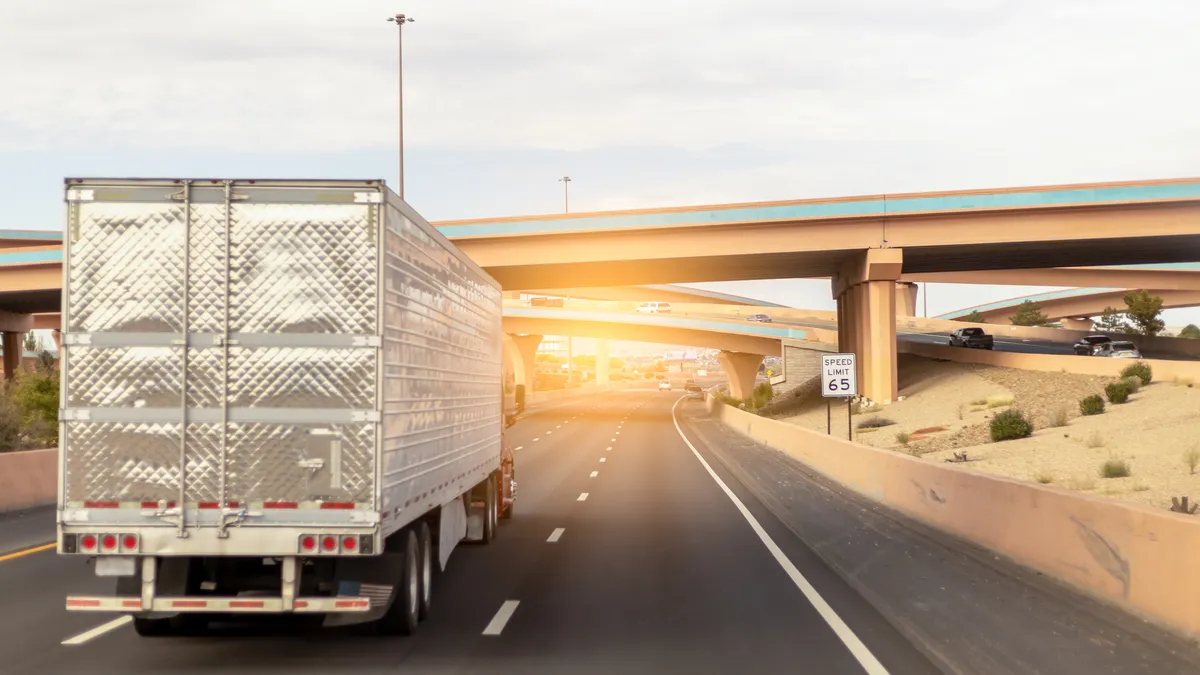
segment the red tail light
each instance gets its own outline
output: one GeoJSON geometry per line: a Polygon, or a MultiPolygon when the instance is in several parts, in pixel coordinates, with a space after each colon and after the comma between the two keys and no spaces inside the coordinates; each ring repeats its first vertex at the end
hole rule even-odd
{"type": "Polygon", "coordinates": [[[338,547],[338,539],[332,536],[327,536],[322,539],[322,549],[326,552],[335,552],[338,547]]]}
{"type": "Polygon", "coordinates": [[[353,552],[357,547],[357,538],[354,536],[346,536],[342,538],[342,546],[344,551],[349,552],[353,552]]]}
{"type": "Polygon", "coordinates": [[[315,552],[317,544],[316,538],[310,535],[305,535],[301,538],[300,547],[302,552],[315,552]]]}
{"type": "Polygon", "coordinates": [[[134,534],[126,534],[121,539],[121,544],[122,552],[134,553],[138,551],[139,537],[134,534]]]}
{"type": "Polygon", "coordinates": [[[109,551],[116,549],[118,542],[117,535],[106,534],[101,536],[101,546],[105,551],[109,551]]]}
{"type": "Polygon", "coordinates": [[[96,549],[98,544],[98,540],[96,536],[91,534],[85,534],[80,539],[80,549],[84,552],[94,552],[96,549]]]}

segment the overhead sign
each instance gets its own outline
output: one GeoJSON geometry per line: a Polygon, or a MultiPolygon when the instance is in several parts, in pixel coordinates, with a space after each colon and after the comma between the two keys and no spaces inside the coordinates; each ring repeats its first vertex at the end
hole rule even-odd
{"type": "Polygon", "coordinates": [[[852,353],[845,353],[829,354],[821,354],[821,389],[823,397],[834,397],[841,398],[857,396],[856,355],[852,353]]]}

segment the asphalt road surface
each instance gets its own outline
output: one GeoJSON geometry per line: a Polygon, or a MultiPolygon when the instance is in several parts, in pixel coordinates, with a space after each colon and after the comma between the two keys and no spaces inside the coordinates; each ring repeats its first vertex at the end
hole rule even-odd
{"type": "Polygon", "coordinates": [[[202,638],[138,638],[125,620],[104,615],[65,612],[65,594],[109,592],[112,580],[96,579],[85,561],[29,547],[32,531],[52,539],[53,513],[45,510],[0,521],[0,551],[13,550],[18,539],[27,551],[0,557],[0,673],[227,674],[256,673],[513,673],[698,673],[927,674],[950,666],[966,673],[1198,673],[1189,645],[1156,634],[1150,639],[1093,603],[1061,600],[1064,591],[1040,587],[1012,571],[989,566],[900,523],[905,540],[872,520],[877,514],[797,467],[780,465],[781,455],[743,442],[702,414],[702,404],[679,402],[679,392],[628,390],[590,396],[534,411],[509,430],[516,452],[520,493],[513,520],[504,522],[493,545],[458,548],[436,586],[433,615],[411,638],[371,638],[271,624],[236,629],[218,628],[202,638]],[[873,565],[867,577],[831,567],[832,547],[844,541],[860,548],[858,566],[873,565]],[[924,581],[896,577],[920,558],[924,581]],[[891,595],[870,590],[873,578],[891,589],[891,595]],[[879,558],[877,551],[895,552],[895,566],[879,558]],[[960,669],[955,663],[984,663],[982,670],[960,669]],[[949,559],[959,565],[951,575],[940,569],[949,559]],[[972,660],[953,656],[959,652],[985,655],[972,660]],[[1005,662],[1008,654],[1025,659],[1015,666],[1005,662]]]}

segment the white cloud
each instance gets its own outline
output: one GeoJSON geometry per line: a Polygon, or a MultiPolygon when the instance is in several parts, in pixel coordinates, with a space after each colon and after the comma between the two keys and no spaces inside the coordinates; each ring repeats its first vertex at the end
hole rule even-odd
{"type": "MultiPolygon", "coordinates": [[[[935,146],[1023,144],[1035,155],[1060,146],[1068,154],[1086,140],[1133,159],[1177,154],[1200,138],[1196,88],[1186,86],[1195,54],[1193,32],[1200,6],[1185,1],[1049,0],[1042,1],[858,0],[835,3],[797,0],[567,3],[545,0],[505,3],[479,0],[450,3],[414,3],[416,22],[405,28],[409,143],[438,147],[582,149],[611,146],[711,147],[729,142],[757,144],[808,142],[920,142],[935,146]]],[[[17,65],[0,70],[0,149],[41,149],[86,143],[116,146],[337,150],[388,144],[395,134],[395,29],[384,21],[388,12],[353,3],[212,0],[189,4],[126,0],[66,1],[10,6],[0,30],[0,63],[17,65]]]]}

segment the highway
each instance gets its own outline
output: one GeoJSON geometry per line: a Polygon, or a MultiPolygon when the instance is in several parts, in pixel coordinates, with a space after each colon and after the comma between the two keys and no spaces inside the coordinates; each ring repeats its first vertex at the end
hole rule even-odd
{"type": "Polygon", "coordinates": [[[139,639],[128,624],[111,616],[67,613],[62,607],[65,594],[108,592],[111,581],[96,579],[85,562],[36,548],[53,537],[53,511],[44,509],[0,523],[0,555],[0,673],[15,675],[50,673],[489,673],[782,673],[902,675],[945,672],[1081,674],[1199,672],[1196,647],[920,528],[834,487],[778,453],[746,441],[707,418],[700,403],[680,401],[678,392],[627,390],[599,394],[533,410],[509,430],[517,457],[520,492],[513,520],[502,522],[498,540],[491,546],[464,546],[456,552],[435,588],[433,615],[412,638],[363,638],[344,631],[301,630],[278,622],[245,628],[216,627],[206,637],[139,639]]]}

